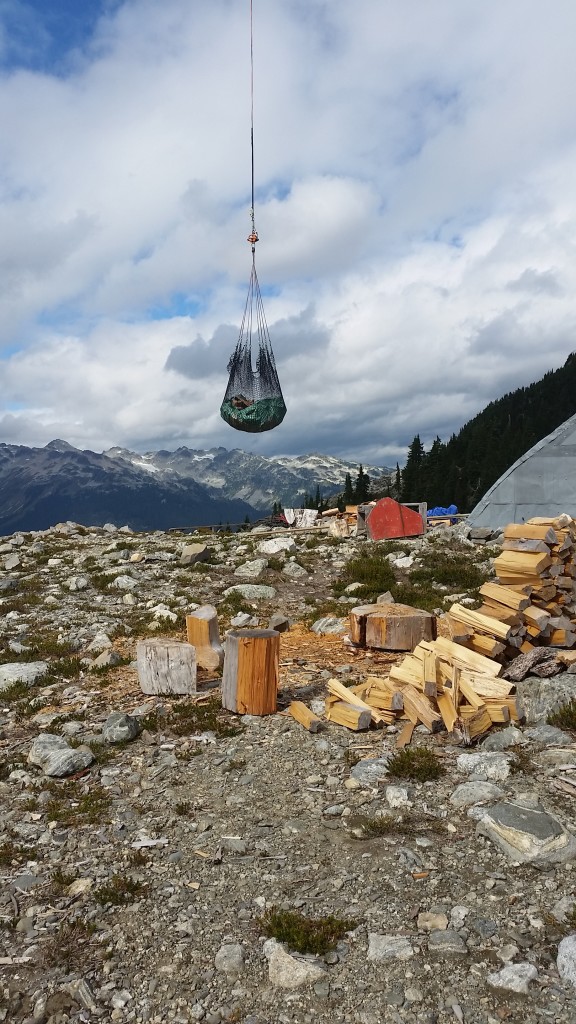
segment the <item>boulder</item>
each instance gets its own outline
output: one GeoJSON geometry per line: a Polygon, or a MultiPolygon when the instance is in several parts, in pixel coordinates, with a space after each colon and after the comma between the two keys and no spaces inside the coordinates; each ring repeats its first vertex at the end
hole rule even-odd
{"type": "Polygon", "coordinates": [[[86,748],[73,749],[68,745],[63,737],[54,734],[44,733],[35,738],[28,755],[28,763],[41,768],[48,777],[61,777],[72,774],[90,766],[94,760],[93,754],[86,748]]]}

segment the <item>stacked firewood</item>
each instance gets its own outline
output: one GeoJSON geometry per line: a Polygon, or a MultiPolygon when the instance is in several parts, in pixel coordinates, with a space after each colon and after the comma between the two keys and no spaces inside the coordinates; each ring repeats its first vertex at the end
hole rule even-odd
{"type": "Polygon", "coordinates": [[[576,523],[569,515],[563,515],[553,519],[534,518],[523,524],[510,524],[505,528],[502,553],[494,560],[497,582],[484,584],[479,590],[484,604],[474,612],[458,604],[453,605],[449,614],[453,638],[479,652],[494,658],[501,657],[508,660],[520,652],[526,653],[538,646],[572,647],[576,641],[576,628],[573,620],[576,614],[575,592],[576,564],[576,523]]]}

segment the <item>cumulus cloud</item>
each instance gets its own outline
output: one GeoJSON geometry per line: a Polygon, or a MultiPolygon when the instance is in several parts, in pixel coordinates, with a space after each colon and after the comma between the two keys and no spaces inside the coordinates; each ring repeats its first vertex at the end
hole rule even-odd
{"type": "Polygon", "coordinates": [[[491,400],[561,364],[575,346],[576,306],[576,156],[574,108],[576,8],[570,0],[557,0],[553,19],[538,0],[514,0],[487,8],[466,0],[413,0],[408,18],[403,0],[331,0],[259,0],[255,4],[255,119],[257,266],[288,411],[285,422],[269,435],[237,435],[217,415],[244,306],[250,268],[250,182],[248,4],[225,0],[196,5],[183,0],[115,0],[79,6],[73,22],[38,0],[0,0],[0,117],[4,128],[0,165],[0,339],[3,382],[0,441],[42,444],[59,435],[81,447],[247,446],[264,454],[319,450],[384,464],[401,460],[413,435],[447,437],[491,400]]]}

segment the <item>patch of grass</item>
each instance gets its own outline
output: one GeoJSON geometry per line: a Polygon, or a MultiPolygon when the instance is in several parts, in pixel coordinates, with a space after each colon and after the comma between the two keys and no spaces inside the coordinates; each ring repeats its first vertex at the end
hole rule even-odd
{"type": "Polygon", "coordinates": [[[142,882],[119,875],[114,875],[108,883],[94,891],[94,899],[99,903],[103,905],[110,904],[114,906],[118,906],[132,901],[133,898],[141,893],[144,888],[142,882]]]}
{"type": "Polygon", "coordinates": [[[576,698],[567,704],[552,712],[547,716],[547,724],[563,729],[567,729],[572,731],[576,731],[576,698]]]}
{"type": "Polygon", "coordinates": [[[21,700],[30,696],[30,689],[28,685],[20,681],[18,681],[13,683],[0,693],[0,704],[10,704],[21,700]]]}
{"type": "Polygon", "coordinates": [[[173,705],[168,723],[171,732],[178,736],[184,736],[207,731],[214,732],[217,737],[224,738],[231,737],[239,734],[242,730],[241,726],[233,723],[228,719],[222,709],[220,700],[214,696],[203,702],[181,700],[173,705]]]}
{"type": "Polygon", "coordinates": [[[347,586],[352,583],[359,583],[363,585],[354,594],[359,603],[368,603],[376,600],[379,594],[391,588],[395,582],[395,576],[391,564],[386,558],[384,549],[364,546],[357,555],[350,559],[340,575],[339,579],[333,583],[333,593],[337,596],[342,596],[347,586]]]}
{"type": "Polygon", "coordinates": [[[28,857],[29,851],[18,845],[13,840],[9,839],[0,844],[0,866],[4,867],[8,867],[15,861],[20,861],[28,857]]]}
{"type": "Polygon", "coordinates": [[[424,565],[411,572],[410,577],[412,583],[436,583],[447,586],[455,590],[474,590],[481,586],[485,580],[485,576],[471,560],[469,555],[438,551],[432,551],[426,554],[424,565]]]}
{"type": "Polygon", "coordinates": [[[436,780],[443,776],[446,770],[444,766],[433,751],[425,747],[416,747],[411,749],[406,748],[397,752],[388,763],[388,775],[394,778],[402,778],[420,782],[436,780]]]}
{"type": "Polygon", "coordinates": [[[66,873],[61,868],[57,868],[54,872],[51,879],[51,887],[53,892],[57,895],[59,895],[66,891],[75,879],[75,876],[66,873]]]}
{"type": "Polygon", "coordinates": [[[131,850],[128,855],[127,859],[129,866],[136,868],[142,868],[148,864],[148,858],[142,850],[131,850]]]}
{"type": "Polygon", "coordinates": [[[392,594],[396,602],[427,611],[432,612],[437,608],[441,608],[443,600],[445,596],[444,592],[430,585],[425,584],[415,585],[411,582],[406,584],[402,583],[396,584],[390,588],[392,594]]]}
{"type": "Polygon", "coordinates": [[[220,602],[218,606],[218,610],[221,615],[232,617],[240,612],[244,612],[252,615],[254,610],[247,602],[245,598],[238,592],[233,592],[220,602]]]}
{"type": "Polygon", "coordinates": [[[534,748],[531,752],[526,746],[520,744],[516,744],[507,749],[513,756],[509,766],[512,774],[533,774],[537,766],[533,763],[534,748]]]}
{"type": "Polygon", "coordinates": [[[176,814],[183,816],[188,816],[192,809],[192,804],[188,801],[181,801],[176,804],[174,809],[176,814]]]}
{"type": "Polygon", "coordinates": [[[390,835],[400,835],[411,836],[415,834],[427,832],[444,833],[445,829],[441,821],[436,818],[408,813],[398,818],[391,815],[373,816],[358,815],[348,820],[351,828],[362,832],[361,838],[372,838],[390,835]]]}
{"type": "Polygon", "coordinates": [[[111,803],[111,797],[102,787],[96,786],[87,793],[83,792],[79,784],[72,782],[56,791],[52,789],[52,799],[48,801],[45,807],[45,811],[48,820],[56,821],[64,826],[74,826],[100,823],[108,819],[111,803]]]}
{"type": "Polygon", "coordinates": [[[279,572],[283,569],[284,565],[284,560],[278,557],[274,556],[270,556],[268,559],[268,564],[267,568],[274,571],[279,572]]]}
{"type": "Polygon", "coordinates": [[[313,920],[298,912],[271,908],[258,922],[267,936],[287,945],[289,949],[297,952],[321,955],[335,948],[337,943],[346,933],[356,928],[356,922],[331,915],[313,920]]]}
{"type": "Polygon", "coordinates": [[[90,923],[82,921],[77,921],[73,923],[64,923],[41,945],[41,957],[44,967],[62,967],[69,971],[80,969],[86,971],[89,960],[87,953],[95,931],[95,926],[90,923]]]}

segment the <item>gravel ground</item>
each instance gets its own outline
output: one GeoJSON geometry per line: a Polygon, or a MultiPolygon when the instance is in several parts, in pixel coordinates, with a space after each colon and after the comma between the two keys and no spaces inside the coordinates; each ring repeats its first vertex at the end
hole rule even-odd
{"type": "MultiPolygon", "coordinates": [[[[573,736],[529,736],[471,770],[470,753],[418,729],[411,745],[433,748],[444,774],[426,783],[388,777],[385,756],[394,752],[393,730],[354,734],[328,723],[319,734],[309,734],[283,713],[261,719],[217,713],[218,682],[201,673],[196,725],[186,712],[194,702],[143,697],[132,661],[137,637],[152,632],[181,635],[181,612],[208,599],[220,605],[223,627],[239,612],[220,602],[238,567],[256,557],[254,536],[211,541],[215,562],[198,570],[180,567],[183,537],[61,526],[51,531],[0,540],[0,557],[12,565],[1,574],[3,667],[45,659],[52,674],[0,695],[0,1020],[56,1024],[74,1021],[188,1022],[266,1024],[348,1021],[362,1024],[463,1021],[467,1024],[576,1022],[574,956],[560,976],[557,965],[558,943],[572,934],[573,862],[517,863],[477,828],[490,781],[503,799],[537,801],[569,831],[576,831],[569,779],[576,760],[573,736]],[[267,939],[264,919],[272,907],[344,920],[342,936],[324,956],[286,955],[267,939]],[[69,740],[76,756],[90,749],[96,760],[65,778],[52,778],[27,761],[34,739],[46,732],[69,740]],[[128,713],[140,724],[137,739],[122,743],[106,742],[102,727],[112,711],[128,713]],[[100,649],[119,653],[123,663],[96,673],[89,668],[100,649]],[[379,760],[379,777],[361,772],[364,760],[379,760]],[[459,785],[476,783],[473,795],[453,798],[459,785]],[[380,822],[382,834],[368,837],[365,822],[380,822]],[[64,645],[83,661],[64,663],[64,645]],[[175,623],[156,610],[161,603],[176,617],[175,623]]],[[[313,702],[323,699],[325,680],[336,673],[346,682],[386,668],[390,655],[358,656],[337,636],[316,636],[301,624],[282,635],[280,708],[294,695],[313,702]]],[[[257,579],[276,588],[276,597],[248,609],[253,620],[266,625],[272,612],[282,612],[295,623],[314,607],[358,544],[353,540],[307,548],[299,536],[295,559],[307,572],[295,577],[276,567],[257,579]]],[[[425,560],[426,544],[420,541],[406,548],[425,560]]],[[[471,560],[486,556],[469,547],[471,560]]]]}

